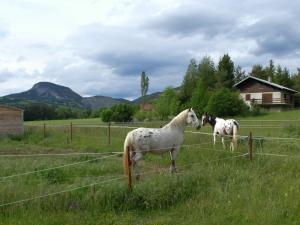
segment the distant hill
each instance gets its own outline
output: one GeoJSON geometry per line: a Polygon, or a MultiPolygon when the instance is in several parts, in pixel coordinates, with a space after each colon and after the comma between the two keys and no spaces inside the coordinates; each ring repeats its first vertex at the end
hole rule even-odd
{"type": "MultiPolygon", "coordinates": [[[[62,106],[76,108],[84,108],[95,109],[107,107],[111,107],[114,105],[123,103],[130,104],[139,104],[143,102],[143,101],[148,102],[154,100],[158,98],[162,92],[157,92],[147,95],[144,98],[140,97],[132,101],[104,96],[83,97],[78,94],[71,89],[67,87],[59,85],[49,82],[39,82],[30,89],[26,91],[19,93],[7,95],[0,98],[0,104],[5,104],[23,108],[27,105],[31,103],[45,103],[54,106],[62,106]]],[[[179,87],[174,90],[178,91],[179,87]]]]}
{"type": "Polygon", "coordinates": [[[72,107],[79,108],[86,108],[82,102],[83,98],[78,94],[69,88],[67,87],[48,82],[39,82],[33,86],[30,90],[20,93],[7,95],[1,98],[0,101],[1,103],[5,103],[22,107],[29,103],[46,103],[51,105],[72,107]]]}
{"type": "Polygon", "coordinates": [[[87,107],[93,109],[103,108],[105,107],[109,108],[113,106],[114,105],[123,103],[130,104],[132,103],[128,100],[124,99],[116,99],[111,97],[101,96],[94,96],[92,97],[87,97],[83,98],[82,103],[87,107]]]}
{"type": "Polygon", "coordinates": [[[158,96],[160,96],[162,92],[157,92],[150,94],[143,97],[139,97],[139,98],[133,100],[132,103],[137,104],[139,104],[143,102],[148,102],[156,99],[160,97],[158,96]]]}
{"type": "MultiPolygon", "coordinates": [[[[132,101],[132,103],[137,104],[139,104],[143,102],[147,102],[152,101],[160,97],[160,95],[164,92],[154,92],[154,93],[147,95],[143,97],[140,97],[132,101]]],[[[176,91],[174,92],[179,93],[180,89],[180,87],[177,87],[173,89],[176,91]]]]}

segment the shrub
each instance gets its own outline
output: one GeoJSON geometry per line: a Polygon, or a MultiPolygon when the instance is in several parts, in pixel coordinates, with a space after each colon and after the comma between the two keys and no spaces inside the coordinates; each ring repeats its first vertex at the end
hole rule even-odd
{"type": "Polygon", "coordinates": [[[112,118],[112,111],[113,110],[109,109],[106,108],[102,110],[101,114],[101,118],[103,122],[110,122],[112,118]]]}
{"type": "Polygon", "coordinates": [[[232,92],[228,89],[224,88],[225,89],[220,89],[220,90],[213,93],[209,99],[208,103],[205,109],[207,112],[216,116],[230,116],[239,115],[237,114],[243,115],[249,112],[249,108],[240,97],[238,92],[232,92]]]}

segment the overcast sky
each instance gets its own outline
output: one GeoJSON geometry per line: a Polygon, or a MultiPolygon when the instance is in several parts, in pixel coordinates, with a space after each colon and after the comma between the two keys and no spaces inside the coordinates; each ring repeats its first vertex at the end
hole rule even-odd
{"type": "Polygon", "coordinates": [[[228,53],[236,64],[241,66],[248,72],[253,64],[266,65],[271,58],[278,64],[285,66],[293,73],[300,64],[300,12],[300,1],[275,1],[253,0],[249,1],[203,0],[59,0],[0,0],[0,96],[30,89],[35,82],[48,81],[69,87],[84,96],[102,95],[132,99],[140,96],[140,71],[145,70],[150,79],[149,93],[162,90],[169,85],[176,86],[180,85],[191,57],[199,60],[206,55],[211,56],[216,63],[223,54],[228,53]]]}

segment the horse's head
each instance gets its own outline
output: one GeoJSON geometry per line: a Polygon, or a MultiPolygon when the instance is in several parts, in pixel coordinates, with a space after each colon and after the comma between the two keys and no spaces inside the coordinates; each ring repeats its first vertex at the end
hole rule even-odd
{"type": "Polygon", "coordinates": [[[201,124],[203,126],[207,123],[208,123],[213,126],[215,125],[216,121],[215,122],[216,117],[211,116],[206,113],[205,113],[202,115],[201,124]]]}
{"type": "Polygon", "coordinates": [[[194,127],[198,129],[200,129],[201,125],[197,117],[195,112],[194,112],[192,108],[191,108],[187,110],[187,118],[186,120],[187,124],[191,124],[194,127]]]}
{"type": "Polygon", "coordinates": [[[203,127],[205,124],[210,122],[210,116],[206,113],[205,113],[202,115],[201,124],[203,127]]]}

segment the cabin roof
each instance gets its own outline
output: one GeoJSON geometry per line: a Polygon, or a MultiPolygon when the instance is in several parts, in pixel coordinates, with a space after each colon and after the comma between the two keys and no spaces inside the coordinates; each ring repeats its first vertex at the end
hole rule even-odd
{"type": "Polygon", "coordinates": [[[235,84],[234,83],[234,87],[236,87],[245,82],[247,82],[247,80],[252,79],[258,81],[258,82],[266,84],[278,89],[284,90],[295,93],[299,92],[295,90],[294,90],[278,84],[262,79],[252,76],[248,75],[250,76],[248,76],[239,82],[235,84]]]}

